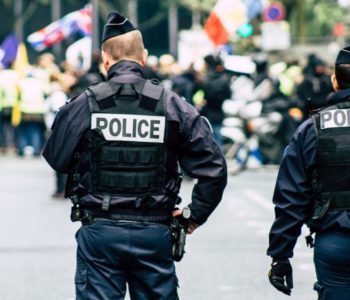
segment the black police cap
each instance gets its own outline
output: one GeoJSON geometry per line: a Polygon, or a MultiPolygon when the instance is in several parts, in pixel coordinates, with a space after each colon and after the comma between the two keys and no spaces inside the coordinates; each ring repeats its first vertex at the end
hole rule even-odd
{"type": "Polygon", "coordinates": [[[336,65],[341,64],[350,64],[350,46],[348,46],[340,50],[337,56],[335,63],[336,65]]]}
{"type": "Polygon", "coordinates": [[[105,24],[102,36],[102,43],[104,43],[107,39],[124,34],[137,29],[134,26],[127,18],[122,15],[117,11],[112,11],[114,12],[109,13],[107,21],[107,23],[105,24]]]}

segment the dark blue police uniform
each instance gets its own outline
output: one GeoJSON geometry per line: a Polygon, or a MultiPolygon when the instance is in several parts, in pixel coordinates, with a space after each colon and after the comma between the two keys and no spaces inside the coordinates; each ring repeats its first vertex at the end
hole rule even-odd
{"type": "MultiPolygon", "coordinates": [[[[332,299],[341,300],[350,299],[350,262],[348,254],[350,247],[350,210],[344,204],[344,199],[334,199],[337,191],[331,191],[327,196],[328,206],[319,216],[320,210],[315,204],[319,195],[315,195],[315,185],[322,190],[323,195],[322,185],[327,185],[320,179],[314,178],[314,172],[318,165],[325,165],[326,158],[319,156],[317,147],[324,149],[337,142],[326,140],[326,145],[322,145],[322,137],[317,137],[318,131],[315,127],[314,118],[309,118],[298,128],[286,150],[280,167],[273,197],[273,202],[275,206],[275,219],[270,231],[267,255],[277,259],[284,259],[293,257],[293,249],[300,234],[303,224],[307,224],[312,232],[316,232],[315,240],[314,259],[318,281],[313,288],[318,291],[319,299],[332,299]],[[341,202],[339,207],[332,207],[333,200],[337,203],[341,202]]],[[[341,169],[346,168],[348,174],[349,157],[346,150],[342,149],[342,154],[333,159],[333,168],[337,158],[338,174],[332,174],[331,186],[343,181],[345,182],[338,191],[343,189],[346,194],[346,186],[350,186],[350,175],[343,174],[341,169]]],[[[329,107],[324,110],[328,113],[347,108],[350,102],[350,89],[345,89],[332,94],[328,100],[329,107]]],[[[345,115],[346,109],[336,120],[332,130],[339,128],[346,128],[350,121],[345,115]]],[[[335,149],[327,149],[329,157],[332,151],[336,153],[335,149]]],[[[334,122],[327,115],[327,120],[334,122]]],[[[323,177],[328,176],[324,172],[323,177]]],[[[318,114],[323,114],[321,110],[318,114]]]]}
{"type": "MultiPolygon", "coordinates": [[[[43,156],[55,171],[68,174],[67,194],[73,201],[72,220],[81,220],[83,225],[76,234],[77,248],[76,293],[78,299],[124,299],[127,283],[132,299],[177,299],[177,281],[172,250],[172,239],[169,223],[174,206],[179,203],[180,178],[179,165],[189,176],[199,179],[193,188],[191,204],[191,222],[202,225],[220,202],[227,182],[227,171],[225,159],[214,139],[209,125],[194,108],[176,94],[153,82],[144,80],[141,65],[132,61],[120,60],[109,68],[106,82],[91,86],[87,91],[60,109],[53,124],[52,132],[43,150],[43,156]]],[[[112,26],[126,23],[119,20],[111,20],[112,26]]],[[[120,15],[114,12],[112,19],[120,15]]]]}

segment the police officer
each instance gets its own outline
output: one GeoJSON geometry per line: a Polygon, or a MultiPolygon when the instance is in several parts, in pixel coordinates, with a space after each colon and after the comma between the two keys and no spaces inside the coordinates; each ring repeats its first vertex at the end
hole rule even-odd
{"type": "Polygon", "coordinates": [[[61,109],[57,115],[42,155],[57,172],[68,173],[67,194],[73,202],[71,218],[82,222],[82,226],[77,233],[77,266],[75,279],[77,299],[124,299],[128,283],[131,299],[177,299],[177,281],[172,253],[172,242],[169,224],[171,217],[181,215],[182,211],[174,208],[180,199],[178,195],[181,179],[178,170],[178,164],[191,176],[199,179],[193,188],[188,233],[202,225],[220,202],[227,180],[226,164],[222,153],[214,140],[209,124],[182,98],[153,81],[143,79],[142,68],[146,61],[147,52],[144,48],[141,34],[128,19],[117,12],[111,12],[105,25],[102,40],[102,60],[107,73],[107,81],[90,86],[86,91],[61,109]]]}
{"type": "Polygon", "coordinates": [[[314,242],[312,234],[306,238],[310,247],[314,246],[314,261],[317,278],[314,288],[318,293],[320,300],[345,300],[350,299],[350,261],[349,257],[350,241],[350,94],[350,47],[346,47],[339,52],[335,64],[335,72],[331,78],[332,84],[335,91],[328,99],[327,106],[315,111],[312,116],[298,128],[285,151],[277,179],[273,200],[275,207],[275,219],[270,232],[267,254],[273,258],[269,278],[272,286],[289,296],[293,287],[292,267],[289,260],[293,255],[293,249],[300,234],[302,225],[307,224],[312,233],[316,233],[314,242]]]}

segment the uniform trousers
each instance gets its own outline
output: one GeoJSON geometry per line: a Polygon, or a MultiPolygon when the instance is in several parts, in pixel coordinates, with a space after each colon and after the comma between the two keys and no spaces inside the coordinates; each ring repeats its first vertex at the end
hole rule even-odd
{"type": "Polygon", "coordinates": [[[328,231],[316,233],[315,239],[314,260],[318,282],[315,284],[314,289],[318,292],[319,300],[350,300],[350,231],[334,230],[328,230],[328,231]]]}
{"type": "Polygon", "coordinates": [[[124,299],[127,285],[131,300],[178,300],[177,289],[177,280],[174,263],[172,256],[172,240],[169,226],[155,223],[120,221],[101,219],[81,227],[76,234],[77,248],[77,265],[75,278],[76,294],[76,300],[115,300],[124,299]]]}

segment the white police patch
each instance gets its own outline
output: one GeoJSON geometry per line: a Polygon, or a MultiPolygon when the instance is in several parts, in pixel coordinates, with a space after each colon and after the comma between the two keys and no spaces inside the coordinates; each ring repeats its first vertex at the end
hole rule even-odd
{"type": "Polygon", "coordinates": [[[126,141],[141,142],[162,143],[164,142],[165,126],[165,116],[159,116],[134,115],[128,114],[115,114],[95,113],[91,115],[91,129],[100,129],[103,134],[105,139],[109,141],[126,141]]]}
{"type": "Polygon", "coordinates": [[[323,129],[331,128],[344,127],[350,127],[350,109],[334,109],[336,110],[332,110],[321,112],[320,115],[320,128],[323,129]]]}

